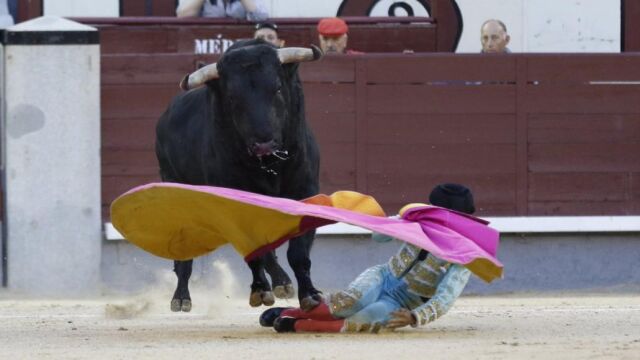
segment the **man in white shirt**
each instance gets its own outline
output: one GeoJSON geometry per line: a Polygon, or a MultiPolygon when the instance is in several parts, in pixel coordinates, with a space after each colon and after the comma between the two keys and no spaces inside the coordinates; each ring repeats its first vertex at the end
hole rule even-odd
{"type": "Polygon", "coordinates": [[[229,17],[237,19],[244,19],[256,22],[263,21],[268,18],[268,14],[264,0],[180,0],[180,3],[176,10],[177,17],[193,17],[197,16],[208,17],[229,17]]]}

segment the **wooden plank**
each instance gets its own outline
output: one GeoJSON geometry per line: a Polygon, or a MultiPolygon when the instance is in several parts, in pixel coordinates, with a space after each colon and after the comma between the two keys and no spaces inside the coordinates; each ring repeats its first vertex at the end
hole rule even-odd
{"type": "Polygon", "coordinates": [[[633,201],[638,204],[640,204],[640,172],[633,172],[629,174],[629,192],[630,196],[629,200],[633,201]]]}
{"type": "Polygon", "coordinates": [[[103,176],[152,176],[159,173],[159,167],[153,149],[145,150],[119,149],[102,150],[102,172],[103,176]]]}
{"type": "Polygon", "coordinates": [[[455,52],[463,29],[463,21],[461,12],[456,1],[444,0],[431,0],[431,15],[437,19],[437,51],[442,52],[455,52]]]}
{"type": "Polygon", "coordinates": [[[321,145],[320,187],[322,192],[327,193],[331,193],[338,190],[352,189],[356,189],[356,177],[355,170],[356,166],[355,147],[355,143],[332,143],[321,145]]]}
{"type": "Polygon", "coordinates": [[[151,15],[146,13],[145,8],[146,10],[146,2],[149,0],[120,0],[120,16],[130,17],[135,16],[144,16],[151,15]]]}
{"type": "Polygon", "coordinates": [[[623,20],[622,27],[622,37],[623,47],[622,51],[629,52],[640,51],[640,2],[633,0],[622,0],[622,12],[623,10],[622,19],[623,20]]]}
{"type": "Polygon", "coordinates": [[[515,101],[515,86],[508,85],[500,86],[483,85],[477,86],[440,86],[418,85],[369,85],[367,96],[369,98],[367,111],[371,114],[476,114],[480,113],[501,114],[512,114],[516,112],[515,101]]]}
{"type": "Polygon", "coordinates": [[[24,22],[25,21],[39,17],[43,15],[43,5],[41,0],[21,0],[17,2],[17,13],[16,15],[17,19],[16,23],[24,22]]]}
{"type": "Polygon", "coordinates": [[[122,28],[105,26],[99,28],[100,32],[100,48],[102,54],[124,54],[128,53],[135,54],[158,53],[175,53],[177,50],[177,44],[174,39],[176,29],[168,27],[147,28],[129,27],[122,28]]]}
{"type": "Polygon", "coordinates": [[[412,114],[402,114],[391,117],[387,115],[369,115],[368,120],[368,135],[367,142],[371,144],[378,144],[382,143],[402,145],[407,144],[423,144],[427,145],[438,144],[515,144],[515,123],[513,115],[497,114],[473,114],[469,115],[449,114],[431,114],[427,116],[412,114]]]}
{"type": "Polygon", "coordinates": [[[155,146],[155,129],[158,118],[144,118],[140,119],[132,118],[103,119],[101,123],[101,134],[102,142],[101,146],[103,150],[131,149],[132,150],[153,150],[155,146]]]}
{"type": "Polygon", "coordinates": [[[355,104],[356,98],[355,89],[355,85],[351,84],[337,84],[315,83],[304,83],[305,103],[307,114],[323,113],[327,114],[334,113],[355,113],[355,104]]]}
{"type": "Polygon", "coordinates": [[[152,7],[152,16],[176,16],[176,10],[178,2],[177,0],[153,0],[152,7]]]}
{"type": "Polygon", "coordinates": [[[327,56],[320,61],[316,62],[309,62],[300,64],[299,70],[300,78],[306,83],[316,83],[320,82],[339,83],[355,83],[355,62],[352,57],[338,56],[327,56]]]}
{"type": "Polygon", "coordinates": [[[197,69],[199,63],[211,63],[217,61],[217,56],[212,56],[185,54],[155,54],[151,55],[147,54],[121,54],[113,55],[101,55],[101,80],[103,85],[120,84],[177,84],[187,72],[191,72],[197,69]]]}
{"type": "Polygon", "coordinates": [[[530,202],[528,212],[530,216],[550,216],[554,215],[589,216],[608,215],[612,216],[619,215],[633,215],[638,213],[633,211],[633,205],[626,202],[620,201],[601,202],[597,201],[591,202],[583,201],[585,202],[530,202]]]}
{"type": "Polygon", "coordinates": [[[627,184],[629,180],[629,174],[621,172],[617,173],[577,172],[568,173],[532,173],[529,177],[529,199],[534,202],[586,201],[590,202],[607,201],[624,201],[629,196],[627,184]]]}
{"type": "Polygon", "coordinates": [[[636,172],[640,171],[640,158],[634,154],[640,154],[640,142],[635,143],[601,143],[573,144],[569,143],[557,144],[529,144],[529,171],[542,173],[549,172],[636,172]]]}
{"type": "Polygon", "coordinates": [[[368,193],[367,182],[367,144],[366,142],[368,137],[367,133],[368,129],[367,108],[367,83],[368,71],[363,61],[356,61],[356,135],[355,139],[356,147],[356,191],[363,193],[368,193]]]}
{"type": "Polygon", "coordinates": [[[527,204],[529,200],[527,190],[529,186],[528,181],[528,133],[527,116],[524,110],[524,106],[526,102],[526,77],[528,66],[528,59],[520,56],[517,60],[517,94],[515,103],[517,108],[516,121],[516,201],[517,215],[522,216],[527,215],[527,204]]]}
{"type": "Polygon", "coordinates": [[[369,83],[382,84],[411,84],[431,82],[489,82],[494,83],[509,82],[514,83],[516,79],[515,74],[515,56],[490,56],[474,54],[461,54],[453,56],[449,54],[410,54],[404,56],[398,55],[382,57],[366,58],[367,69],[371,75],[368,79],[369,83]]]}
{"type": "Polygon", "coordinates": [[[640,81],[640,54],[559,54],[557,55],[527,55],[528,67],[527,82],[538,81],[543,83],[554,82],[578,82],[601,81],[640,81]]]}
{"type": "Polygon", "coordinates": [[[515,146],[506,144],[470,144],[466,145],[454,144],[441,144],[428,147],[422,145],[408,144],[404,146],[381,144],[368,144],[367,149],[367,165],[368,173],[397,173],[412,174],[445,174],[453,175],[487,173],[515,173],[515,146]]]}
{"type": "MultiPolygon", "coordinates": [[[[205,39],[224,39],[234,41],[253,37],[253,27],[244,22],[230,21],[223,19],[212,19],[200,21],[178,20],[170,18],[162,18],[154,21],[125,23],[116,19],[100,21],[93,19],[76,19],[97,27],[101,30],[101,46],[103,53],[159,53],[174,52],[195,53],[195,41],[205,39]],[[146,40],[140,34],[148,34],[146,40]]],[[[410,49],[416,52],[428,52],[436,50],[435,27],[428,23],[379,23],[377,19],[370,18],[364,22],[350,26],[349,42],[350,48],[367,52],[392,52],[399,53],[406,49],[410,49]]],[[[288,46],[307,46],[318,42],[316,29],[317,19],[307,19],[290,24],[283,19],[278,19],[280,36],[285,40],[288,46]]],[[[169,7],[158,8],[153,5],[152,12],[169,12],[169,7]]],[[[130,11],[142,11],[136,8],[130,11]]]]}
{"type": "Polygon", "coordinates": [[[528,119],[528,143],[572,143],[631,142],[637,142],[640,137],[640,116],[628,114],[605,113],[607,114],[529,114],[528,119]]]}
{"type": "Polygon", "coordinates": [[[417,24],[404,27],[400,26],[377,26],[373,27],[362,25],[349,26],[349,48],[355,50],[373,53],[374,52],[393,52],[400,53],[406,50],[411,50],[415,52],[426,52],[435,51],[437,46],[436,33],[436,29],[430,24],[417,24]]]}
{"type": "Polygon", "coordinates": [[[453,182],[463,184],[471,189],[473,193],[477,211],[476,215],[511,215],[515,213],[515,174],[488,174],[484,173],[472,174],[459,174],[453,175],[442,172],[438,174],[420,174],[391,172],[383,174],[369,174],[368,182],[369,186],[369,193],[384,205],[385,209],[391,214],[395,213],[403,206],[411,202],[428,202],[428,196],[432,188],[438,184],[448,182],[453,182]]]}
{"type": "Polygon", "coordinates": [[[165,85],[157,85],[153,84],[145,85],[103,85],[101,94],[102,110],[101,118],[159,118],[161,114],[165,111],[171,99],[181,91],[175,84],[165,85]]]}
{"type": "Polygon", "coordinates": [[[615,113],[619,114],[640,113],[640,102],[637,97],[640,92],[640,85],[577,85],[553,84],[551,85],[533,85],[527,86],[526,111],[530,113],[615,113]]]}
{"type": "Polygon", "coordinates": [[[307,114],[306,118],[322,150],[322,145],[335,143],[354,144],[356,133],[355,114],[343,113],[316,113],[312,114],[307,114]]]}

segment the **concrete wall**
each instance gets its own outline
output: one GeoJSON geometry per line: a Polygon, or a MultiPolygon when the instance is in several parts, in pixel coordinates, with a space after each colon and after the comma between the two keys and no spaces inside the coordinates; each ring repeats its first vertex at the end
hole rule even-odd
{"type": "Polygon", "coordinates": [[[5,192],[4,221],[7,248],[8,284],[10,288],[34,294],[75,294],[95,291],[99,276],[101,230],[100,195],[100,55],[96,29],[56,17],[41,17],[8,28],[4,50],[4,103],[2,137],[4,168],[2,179],[5,192]]]}
{"type": "MultiPolygon", "coordinates": [[[[624,233],[620,234],[540,235],[503,235],[498,257],[505,264],[505,277],[488,285],[473,276],[464,294],[490,294],[512,292],[585,291],[605,289],[626,292],[640,290],[640,233],[624,233]]],[[[368,236],[324,236],[317,237],[312,254],[312,277],[318,288],[327,291],[343,288],[361,272],[369,266],[385,262],[400,247],[399,243],[380,244],[369,240],[368,236]]],[[[152,256],[123,241],[105,241],[103,245],[102,276],[105,286],[112,291],[135,292],[160,283],[167,287],[175,286],[175,277],[171,272],[173,262],[152,256]]],[[[227,263],[239,289],[249,295],[250,273],[243,261],[229,246],[194,261],[193,286],[213,287],[227,280],[214,264],[227,263]]],[[[287,264],[285,246],[277,250],[280,261],[291,274],[287,264]]],[[[172,294],[167,291],[167,304],[172,294]]],[[[191,295],[197,298],[198,294],[196,289],[191,295]]]]}

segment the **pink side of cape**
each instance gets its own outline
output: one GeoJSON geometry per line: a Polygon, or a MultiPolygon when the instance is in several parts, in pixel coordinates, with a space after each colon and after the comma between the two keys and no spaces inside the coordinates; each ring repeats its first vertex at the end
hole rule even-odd
{"type": "MultiPolygon", "coordinates": [[[[207,186],[196,186],[173,183],[152,183],[134,188],[123,195],[155,187],[172,187],[205,193],[253,205],[275,210],[287,214],[315,218],[302,221],[302,232],[333,222],[342,222],[394,237],[422,248],[442,259],[457,264],[468,264],[479,258],[487,259],[497,266],[502,267],[502,263],[496,257],[499,240],[499,232],[486,225],[486,221],[464,214],[433,206],[419,207],[408,210],[401,219],[393,219],[368,215],[338,208],[309,204],[293,200],[273,197],[227,188],[207,186]]],[[[273,247],[281,244],[287,239],[274,239],[273,247]]],[[[259,249],[254,253],[261,253],[266,249],[259,249]]]]}

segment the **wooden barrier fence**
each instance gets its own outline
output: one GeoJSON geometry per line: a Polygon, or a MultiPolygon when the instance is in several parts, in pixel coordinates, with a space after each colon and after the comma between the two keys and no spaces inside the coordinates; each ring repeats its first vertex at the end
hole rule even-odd
{"type": "MultiPolygon", "coordinates": [[[[480,215],[609,215],[640,214],[640,83],[640,54],[580,55],[511,55],[499,56],[432,54],[408,55],[373,54],[350,57],[327,57],[322,62],[302,64],[301,68],[306,100],[307,117],[319,140],[322,154],[321,187],[323,192],[351,189],[375,195],[391,213],[407,202],[425,201],[430,188],[437,183],[447,181],[467,184],[474,190],[480,215]]],[[[105,55],[102,62],[103,196],[105,213],[114,197],[135,185],[158,180],[156,159],[153,151],[155,122],[173,96],[178,92],[177,83],[183,74],[194,69],[197,61],[213,61],[213,57],[179,54],[146,55],[105,55]]]]}

